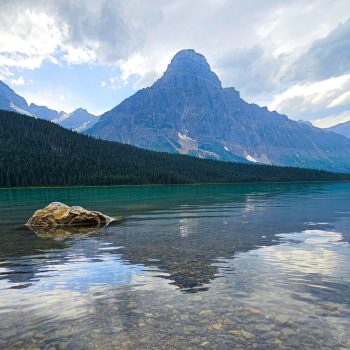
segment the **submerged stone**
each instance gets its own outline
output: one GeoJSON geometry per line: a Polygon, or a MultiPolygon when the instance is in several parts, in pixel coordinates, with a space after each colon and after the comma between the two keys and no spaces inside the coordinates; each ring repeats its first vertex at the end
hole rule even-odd
{"type": "Polygon", "coordinates": [[[251,340],[255,338],[256,337],[255,334],[252,333],[243,329],[233,329],[228,332],[229,334],[235,337],[241,338],[245,338],[247,340],[251,340]]]}
{"type": "Polygon", "coordinates": [[[326,311],[332,312],[337,311],[337,307],[330,305],[322,305],[322,308],[326,311]]]}
{"type": "Polygon", "coordinates": [[[213,323],[212,328],[215,330],[220,330],[222,328],[222,324],[219,322],[214,324],[213,323]]]}
{"type": "Polygon", "coordinates": [[[283,315],[277,315],[275,318],[276,321],[281,324],[287,323],[289,320],[289,318],[287,316],[283,315]]]}

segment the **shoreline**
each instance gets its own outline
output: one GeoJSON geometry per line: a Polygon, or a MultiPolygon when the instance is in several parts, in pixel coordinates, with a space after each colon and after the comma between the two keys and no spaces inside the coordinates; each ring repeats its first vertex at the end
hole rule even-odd
{"type": "Polygon", "coordinates": [[[316,183],[314,184],[331,183],[350,183],[350,180],[328,180],[310,181],[304,180],[306,181],[278,181],[244,182],[240,182],[206,183],[198,183],[176,184],[141,184],[135,185],[131,184],[119,185],[71,185],[63,186],[65,185],[51,186],[36,186],[14,187],[0,187],[0,190],[4,190],[43,189],[57,189],[70,188],[74,189],[85,188],[120,188],[131,187],[158,187],[173,186],[171,187],[180,186],[194,186],[217,185],[247,185],[270,184],[309,184],[316,183]]]}

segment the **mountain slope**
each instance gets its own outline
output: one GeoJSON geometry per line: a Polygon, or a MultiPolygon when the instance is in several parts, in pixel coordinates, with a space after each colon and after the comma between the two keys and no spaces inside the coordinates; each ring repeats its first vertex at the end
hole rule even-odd
{"type": "Polygon", "coordinates": [[[34,116],[40,119],[49,120],[66,128],[81,132],[92,126],[97,122],[99,117],[91,114],[84,109],[80,108],[70,113],[60,112],[51,109],[45,106],[41,106],[31,103],[29,106],[25,99],[16,93],[8,86],[0,80],[0,110],[12,111],[27,115],[34,116]]]}
{"type": "Polygon", "coordinates": [[[60,113],[65,113],[63,112],[59,112],[55,110],[53,110],[45,106],[42,106],[31,103],[29,106],[29,110],[30,110],[32,114],[41,119],[48,120],[52,120],[59,117],[60,113]]]}
{"type": "Polygon", "coordinates": [[[29,115],[33,114],[29,111],[29,107],[25,99],[17,94],[4,83],[0,80],[0,109],[3,110],[12,111],[21,113],[29,115]]]}
{"type": "Polygon", "coordinates": [[[350,172],[350,140],[334,134],[290,120],[285,116],[245,102],[234,88],[222,88],[221,83],[206,61],[205,57],[192,50],[183,50],[175,55],[163,76],[149,88],[142,89],[116,107],[102,115],[98,123],[88,130],[88,134],[108,140],[117,141],[148,149],[193,155],[204,158],[211,158],[239,162],[242,158],[268,164],[317,168],[350,172]]]}
{"type": "Polygon", "coordinates": [[[23,186],[80,185],[156,184],[213,182],[222,183],[226,182],[293,181],[336,180],[350,179],[350,175],[345,175],[305,169],[244,164],[206,160],[186,156],[155,152],[139,149],[133,146],[99,140],[65,129],[50,122],[6,111],[0,111],[0,187],[23,186]]]}
{"type": "Polygon", "coordinates": [[[334,126],[326,129],[326,130],[331,131],[344,136],[348,138],[350,138],[350,121],[342,123],[341,123],[334,126]]]}

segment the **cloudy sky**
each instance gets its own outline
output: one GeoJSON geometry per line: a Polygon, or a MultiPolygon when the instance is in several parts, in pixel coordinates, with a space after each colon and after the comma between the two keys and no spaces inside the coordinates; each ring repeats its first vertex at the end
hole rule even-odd
{"type": "Polygon", "coordinates": [[[240,90],[243,98],[286,114],[293,119],[312,120],[317,126],[329,126],[338,122],[350,120],[350,5],[348,0],[163,0],[0,0],[0,79],[29,101],[69,112],[78,107],[83,107],[94,113],[99,114],[113,107],[140,88],[149,86],[160,76],[175,53],[183,48],[192,48],[204,55],[225,86],[233,86],[240,90]]]}

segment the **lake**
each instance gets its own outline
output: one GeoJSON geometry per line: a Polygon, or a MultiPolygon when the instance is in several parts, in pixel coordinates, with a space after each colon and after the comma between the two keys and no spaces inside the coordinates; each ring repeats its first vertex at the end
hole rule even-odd
{"type": "Polygon", "coordinates": [[[350,349],[350,183],[309,183],[303,184],[213,185],[31,189],[0,189],[0,349],[212,349],[350,349]],[[114,216],[123,216],[123,221],[86,235],[48,237],[44,232],[33,233],[23,225],[36,209],[43,207],[54,201],[61,201],[69,205],[78,205],[114,216]]]}

